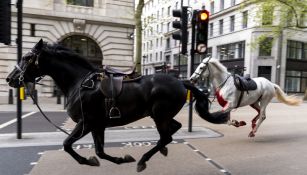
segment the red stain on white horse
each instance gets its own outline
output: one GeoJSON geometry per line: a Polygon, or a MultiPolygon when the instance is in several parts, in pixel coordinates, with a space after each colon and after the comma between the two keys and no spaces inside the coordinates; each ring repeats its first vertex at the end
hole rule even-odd
{"type": "Polygon", "coordinates": [[[220,92],[218,89],[216,92],[216,95],[218,102],[223,108],[222,110],[224,111],[228,108],[229,104],[229,103],[225,100],[224,99],[220,93],[220,92]]]}

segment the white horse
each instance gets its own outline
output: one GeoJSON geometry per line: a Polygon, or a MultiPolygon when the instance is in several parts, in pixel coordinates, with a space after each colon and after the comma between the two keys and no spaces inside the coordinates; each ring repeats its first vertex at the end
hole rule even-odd
{"type": "MultiPolygon", "coordinates": [[[[221,64],[216,58],[207,57],[202,61],[193,74],[189,79],[194,82],[201,78],[209,78],[209,80],[212,84],[215,91],[215,94],[219,103],[223,107],[223,111],[228,112],[235,108],[244,106],[249,105],[253,108],[258,112],[257,116],[253,118],[252,123],[252,130],[249,134],[249,137],[254,137],[257,130],[266,117],[265,111],[268,104],[275,95],[279,101],[284,103],[288,105],[298,105],[303,101],[294,96],[287,96],[282,90],[279,86],[262,77],[254,78],[253,79],[257,85],[257,89],[248,91],[239,91],[234,84],[234,77],[228,72],[226,67],[221,64]]],[[[226,122],[230,125],[233,125],[237,127],[247,124],[243,121],[239,122],[235,120],[230,121],[226,122]]]]}

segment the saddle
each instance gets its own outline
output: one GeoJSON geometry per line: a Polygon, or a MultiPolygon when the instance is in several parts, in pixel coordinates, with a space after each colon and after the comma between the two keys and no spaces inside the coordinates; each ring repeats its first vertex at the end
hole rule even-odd
{"type": "Polygon", "coordinates": [[[257,89],[257,85],[255,81],[250,78],[249,76],[245,76],[243,77],[236,74],[234,74],[234,84],[239,91],[246,91],[248,92],[250,90],[255,90],[257,89]]]}
{"type": "Polygon", "coordinates": [[[136,70],[136,66],[135,65],[132,69],[126,70],[119,70],[115,68],[109,66],[105,66],[102,73],[101,78],[100,91],[104,94],[105,98],[106,115],[110,117],[111,119],[114,118],[121,118],[121,113],[118,107],[116,107],[116,99],[120,94],[122,90],[122,87],[123,81],[128,80],[132,80],[136,78],[134,77],[139,77],[135,71],[136,70]]]}
{"type": "Polygon", "coordinates": [[[234,84],[237,89],[237,90],[241,91],[238,102],[236,108],[238,108],[240,106],[242,99],[244,91],[246,91],[248,93],[249,90],[255,90],[257,89],[257,85],[255,81],[251,79],[249,75],[243,77],[236,74],[233,75],[234,80],[234,84]]]}

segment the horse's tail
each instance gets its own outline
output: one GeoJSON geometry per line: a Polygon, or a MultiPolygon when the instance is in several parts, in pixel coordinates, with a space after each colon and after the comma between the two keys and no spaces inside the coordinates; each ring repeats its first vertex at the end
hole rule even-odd
{"type": "Polygon", "coordinates": [[[303,102],[302,101],[302,100],[297,97],[292,95],[293,96],[289,96],[284,93],[284,92],[278,85],[274,84],[275,92],[277,99],[281,102],[286,103],[284,104],[295,106],[293,105],[298,105],[303,102]]]}
{"type": "Polygon", "coordinates": [[[191,83],[187,81],[183,81],[183,83],[186,88],[187,89],[191,91],[194,96],[196,100],[195,107],[196,111],[201,118],[211,123],[218,124],[226,124],[230,117],[230,113],[228,112],[218,112],[210,113],[209,110],[209,100],[207,95],[203,93],[198,89],[191,83]]]}

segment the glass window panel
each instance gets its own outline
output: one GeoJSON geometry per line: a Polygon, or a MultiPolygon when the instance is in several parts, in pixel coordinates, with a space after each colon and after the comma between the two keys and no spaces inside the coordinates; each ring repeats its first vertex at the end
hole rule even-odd
{"type": "Polygon", "coordinates": [[[295,92],[299,92],[300,86],[300,78],[288,77],[286,79],[286,90],[288,91],[295,92]]]}
{"type": "Polygon", "coordinates": [[[301,76],[301,72],[299,71],[286,71],[286,75],[289,76],[301,76]]]}

